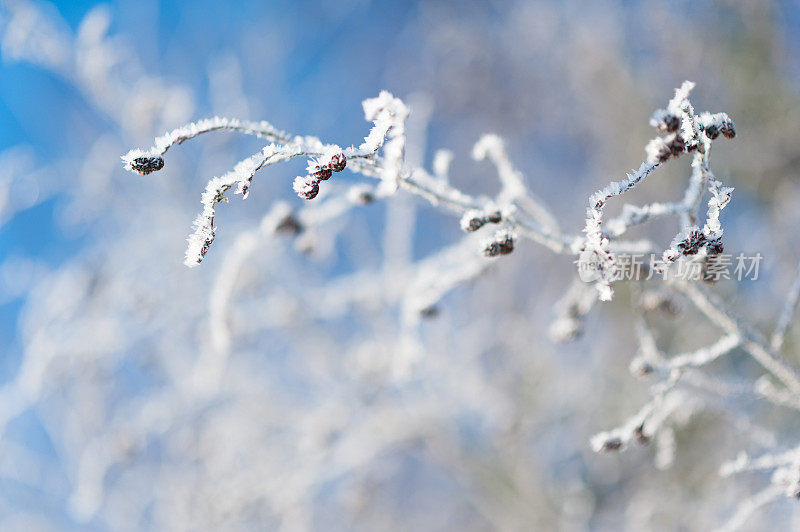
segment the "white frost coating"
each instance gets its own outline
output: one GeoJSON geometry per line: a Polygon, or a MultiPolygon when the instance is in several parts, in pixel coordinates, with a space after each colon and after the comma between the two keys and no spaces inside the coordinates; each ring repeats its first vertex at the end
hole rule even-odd
{"type": "MultiPolygon", "coordinates": [[[[691,352],[679,354],[662,361],[660,365],[655,365],[654,369],[666,371],[691,367],[699,367],[709,363],[729,353],[741,344],[741,338],[736,334],[729,334],[721,338],[713,344],[707,347],[701,348],[691,352]]],[[[653,364],[652,360],[647,363],[653,364]]],[[[632,364],[636,363],[635,359],[632,364]]]]}
{"type": "MultiPolygon", "coordinates": [[[[205,132],[220,129],[236,130],[277,139],[277,142],[237,166],[232,172],[211,180],[203,196],[204,209],[195,222],[195,232],[190,237],[186,263],[194,266],[201,260],[214,238],[213,216],[215,203],[223,200],[225,194],[234,183],[238,184],[236,191],[246,197],[254,173],[265,165],[279,162],[295,156],[303,155],[310,157],[309,170],[317,171],[320,166],[331,166],[335,157],[342,157],[335,166],[368,176],[380,178],[382,184],[374,191],[354,198],[360,204],[391,195],[398,184],[436,205],[440,205],[460,213],[466,210],[487,207],[487,200],[474,198],[449,185],[447,180],[431,176],[424,169],[403,170],[404,122],[409,109],[398,99],[383,91],[379,97],[364,102],[365,115],[376,123],[360,149],[350,148],[343,151],[337,145],[325,145],[316,136],[292,137],[276,130],[266,122],[252,123],[216,118],[187,125],[156,140],[154,147],[148,150],[132,150],[122,157],[127,169],[146,174],[162,169],[164,162],[161,155],[171,146],[205,132]],[[382,145],[385,149],[385,156],[379,159],[376,152],[382,145]]],[[[534,238],[539,238],[540,230],[517,220],[512,224],[534,238]]],[[[306,199],[313,199],[317,193],[304,183],[296,181],[299,194],[306,199]]],[[[566,247],[561,242],[559,252],[566,247]]],[[[327,179],[318,175],[315,179],[327,179]]]]}
{"type": "Polygon", "coordinates": [[[686,255],[695,255],[702,249],[706,249],[709,254],[717,254],[721,248],[723,231],[719,218],[720,212],[730,201],[733,187],[722,187],[720,182],[712,178],[708,186],[711,196],[708,202],[708,208],[706,221],[702,229],[694,225],[686,227],[674,237],[668,249],[664,251],[663,257],[664,263],[671,263],[686,255]]]}
{"type": "Polygon", "coordinates": [[[722,187],[722,183],[717,180],[712,180],[709,184],[709,190],[712,195],[708,202],[708,209],[706,222],[703,228],[703,233],[708,240],[717,239],[722,238],[723,230],[719,220],[720,212],[730,201],[734,187],[722,187]]]}
{"type": "Polygon", "coordinates": [[[659,431],[670,416],[680,409],[692,409],[691,403],[684,393],[672,389],[677,382],[677,377],[671,377],[669,380],[659,386],[652,399],[622,425],[611,430],[598,433],[590,439],[590,445],[594,452],[602,452],[623,450],[632,442],[647,443],[659,431]]]}
{"type": "Polygon", "coordinates": [[[715,139],[720,133],[727,138],[733,138],[735,135],[735,130],[734,123],[726,113],[720,113],[712,114],[708,112],[704,112],[697,116],[697,127],[705,132],[709,139],[715,139]]]}
{"type": "MultiPolygon", "coordinates": [[[[451,186],[446,175],[453,154],[441,151],[436,157],[433,176],[422,168],[404,168],[405,125],[408,109],[402,101],[383,90],[380,96],[364,101],[365,116],[375,124],[361,146],[344,150],[334,145],[326,145],[315,136],[292,137],[275,129],[266,122],[254,123],[215,118],[187,125],[158,139],[150,150],[133,150],[124,156],[126,167],[144,174],[159,170],[164,164],[161,155],[171,146],[204,132],[219,129],[231,129],[278,139],[270,150],[283,150],[310,157],[309,170],[316,182],[308,183],[302,179],[297,181],[298,194],[305,199],[314,199],[320,180],[330,179],[330,172],[320,170],[339,156],[353,172],[381,179],[381,185],[372,193],[359,196],[357,200],[362,203],[387,197],[400,186],[432,203],[462,214],[470,210],[480,211],[493,223],[502,223],[512,232],[541,243],[555,252],[580,255],[581,260],[596,264],[599,272],[596,285],[602,300],[609,300],[613,293],[610,285],[615,273],[614,253],[652,252],[654,247],[649,241],[631,242],[617,241],[613,238],[624,232],[630,224],[639,223],[652,217],[675,213],[682,214],[688,209],[686,200],[680,204],[656,204],[640,207],[627,207],[622,218],[613,222],[608,232],[602,232],[602,216],[605,203],[611,197],[623,194],[658,167],[658,163],[644,163],[623,181],[611,183],[591,197],[584,236],[563,234],[555,218],[540,201],[526,191],[521,175],[510,162],[501,139],[495,135],[484,136],[475,146],[474,157],[491,159],[497,168],[502,186],[497,196],[490,198],[470,196],[451,186]],[[382,158],[377,155],[382,146],[384,150],[382,158]]],[[[269,154],[258,154],[232,172],[210,182],[203,200],[204,212],[197,218],[186,263],[197,264],[214,239],[213,207],[235,182],[239,193],[246,197],[254,173],[265,164],[272,164],[288,158],[275,156],[263,161],[269,154]]],[[[680,109],[690,130],[694,131],[693,111],[686,97],[692,84],[685,83],[671,103],[669,109],[680,109]]],[[[494,250],[503,255],[513,247],[512,238],[507,243],[494,250]]],[[[708,161],[703,158],[705,172],[708,161]]]]}
{"type": "Polygon", "coordinates": [[[343,157],[343,150],[339,146],[334,144],[330,144],[325,146],[316,161],[319,165],[329,166],[334,158],[343,157]]]}
{"type": "Polygon", "coordinates": [[[756,458],[750,457],[746,452],[741,451],[734,460],[730,460],[722,464],[719,469],[719,475],[726,477],[743,472],[749,471],[770,470],[778,467],[800,462],[800,448],[794,449],[780,453],[770,453],[762,455],[756,458]]]}
{"type": "Polygon", "coordinates": [[[711,148],[710,143],[707,139],[704,143],[704,148],[703,153],[698,152],[694,154],[691,165],[692,171],[688,185],[684,193],[682,205],[685,209],[681,214],[681,226],[686,227],[697,224],[697,211],[702,197],[702,193],[711,174],[709,167],[709,153],[711,148]]]}
{"type": "Polygon", "coordinates": [[[678,214],[685,211],[685,207],[680,203],[675,202],[671,203],[661,203],[658,202],[640,206],[629,204],[624,205],[620,216],[608,221],[606,225],[606,233],[611,237],[617,237],[622,235],[632,226],[638,225],[655,218],[678,214]]]}
{"type": "Polygon", "coordinates": [[[647,161],[651,163],[657,163],[662,153],[670,151],[668,144],[662,137],[656,137],[649,142],[646,146],[645,149],[647,156],[647,161]]]}
{"type": "Polygon", "coordinates": [[[133,171],[132,163],[135,158],[142,157],[152,157],[164,155],[170,147],[208,132],[222,130],[236,131],[269,139],[278,142],[287,142],[292,138],[264,121],[256,122],[215,116],[211,118],[205,119],[190,123],[166,133],[154,140],[154,145],[149,150],[133,149],[121,157],[127,170],[133,171]]]}
{"type": "Polygon", "coordinates": [[[714,135],[700,134],[707,124],[725,124],[728,139],[734,135],[732,120],[722,113],[699,120],[688,98],[695,84],[686,80],[675,92],[666,109],[655,111],[650,123],[662,131],[670,132],[667,136],[654,138],[646,147],[647,157],[638,170],[628,174],[626,180],[611,183],[590,197],[584,231],[586,235],[585,244],[578,262],[581,273],[592,271],[601,300],[609,300],[613,295],[611,284],[615,274],[615,260],[609,244],[611,239],[624,233],[629,226],[641,223],[653,217],[677,214],[683,216],[684,230],[676,236],[668,250],[664,252],[664,258],[669,262],[675,260],[686,252],[687,246],[690,253],[696,253],[699,248],[709,243],[721,246],[720,239],[722,232],[718,217],[719,211],[729,202],[731,189],[722,187],[716,180],[710,188],[713,197],[709,205],[708,219],[701,235],[699,228],[693,227],[694,211],[699,201],[703,183],[711,176],[708,155],[714,135]],[[656,203],[640,207],[626,206],[621,216],[611,221],[607,231],[603,232],[602,222],[604,205],[611,197],[623,194],[635,186],[670,157],[677,157],[688,150],[697,150],[692,164],[693,172],[683,200],[679,203],[656,203]]]}
{"type": "Polygon", "coordinates": [[[409,109],[403,102],[386,91],[382,91],[377,98],[368,99],[363,102],[363,107],[366,119],[375,122],[373,127],[361,146],[356,150],[345,152],[346,156],[358,155],[365,156],[376,152],[383,146],[384,158],[384,165],[381,175],[383,181],[382,185],[386,191],[394,192],[399,185],[404,153],[405,141],[405,122],[409,113],[409,109]]]}
{"type": "Polygon", "coordinates": [[[680,117],[681,121],[680,131],[682,136],[687,142],[697,137],[697,129],[695,123],[695,117],[693,108],[688,98],[690,93],[695,88],[695,83],[687,80],[675,91],[675,96],[668,102],[667,110],[680,117]]]}
{"type": "Polygon", "coordinates": [[[187,239],[188,243],[184,263],[190,267],[200,264],[213,241],[215,236],[214,220],[216,204],[224,199],[224,194],[235,185],[239,186],[237,191],[246,197],[249,185],[255,173],[265,165],[280,162],[303,153],[302,147],[295,145],[280,146],[275,144],[271,144],[266,146],[258,153],[236,164],[233,170],[219,177],[212,178],[208,183],[205,190],[201,196],[202,210],[193,223],[194,231],[187,239]]]}
{"type": "Polygon", "coordinates": [[[632,188],[658,167],[658,163],[643,162],[639,169],[627,174],[625,180],[617,182],[611,182],[603,189],[590,196],[584,231],[586,235],[586,244],[580,260],[581,267],[585,267],[589,264],[596,265],[598,276],[596,284],[601,300],[606,301],[612,299],[613,291],[610,285],[614,275],[614,259],[609,250],[609,238],[602,235],[602,224],[603,210],[608,199],[623,194],[632,188]]]}
{"type": "Polygon", "coordinates": [[[739,505],[739,509],[720,530],[737,530],[761,507],[783,496],[796,500],[800,495],[800,448],[795,448],[788,451],[776,453],[767,453],[755,458],[751,457],[743,451],[739,453],[735,459],[722,464],[719,470],[720,476],[725,477],[744,472],[759,471],[772,471],[770,483],[767,487],[739,505]]]}

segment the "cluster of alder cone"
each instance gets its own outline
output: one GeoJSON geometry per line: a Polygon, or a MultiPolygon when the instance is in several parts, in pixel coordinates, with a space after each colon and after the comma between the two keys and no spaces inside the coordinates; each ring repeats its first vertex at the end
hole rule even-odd
{"type": "Polygon", "coordinates": [[[295,178],[293,188],[300,198],[308,200],[314,199],[319,194],[319,189],[320,181],[326,181],[331,177],[333,172],[339,172],[345,169],[346,165],[346,158],[344,154],[339,151],[319,158],[310,160],[307,167],[307,175],[295,178]]]}

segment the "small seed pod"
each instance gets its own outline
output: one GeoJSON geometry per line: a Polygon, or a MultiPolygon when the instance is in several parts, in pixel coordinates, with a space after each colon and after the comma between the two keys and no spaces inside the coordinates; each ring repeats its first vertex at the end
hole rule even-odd
{"type": "Polygon", "coordinates": [[[346,165],[346,156],[342,153],[331,155],[330,162],[327,164],[331,171],[335,172],[339,172],[345,169],[346,165]]]}
{"type": "Polygon", "coordinates": [[[721,134],[727,138],[734,138],[736,133],[733,122],[726,113],[718,113],[714,114],[706,113],[702,113],[699,117],[698,123],[699,127],[706,135],[709,139],[714,140],[721,134]]]}
{"type": "Polygon", "coordinates": [[[704,131],[706,135],[709,139],[713,140],[717,138],[719,136],[720,132],[719,128],[714,124],[710,124],[704,128],[704,131]]]}
{"type": "Polygon", "coordinates": [[[650,124],[662,132],[674,132],[680,127],[680,118],[676,115],[669,111],[664,109],[660,109],[655,112],[650,120],[650,124]]]}
{"type": "Polygon", "coordinates": [[[494,211],[487,214],[485,219],[488,222],[496,224],[500,223],[502,220],[502,213],[499,211],[494,211]]]}
{"type": "Polygon", "coordinates": [[[728,118],[722,122],[723,124],[721,130],[722,135],[727,138],[730,139],[734,138],[736,134],[735,127],[733,121],[728,118]]]}
{"type": "Polygon", "coordinates": [[[485,242],[482,252],[485,257],[492,257],[510,254],[514,248],[514,240],[512,235],[506,231],[498,231],[494,236],[494,238],[485,242]]]}
{"type": "Polygon", "coordinates": [[[707,249],[709,255],[718,255],[724,253],[724,246],[721,238],[717,238],[715,239],[707,241],[707,249]]]}
{"type": "Polygon", "coordinates": [[[693,255],[697,254],[702,246],[706,241],[705,235],[697,229],[693,229],[688,231],[685,237],[681,241],[676,244],[676,248],[684,255],[693,255]]]}
{"type": "Polygon", "coordinates": [[[476,231],[485,225],[486,220],[479,211],[472,210],[465,213],[462,217],[460,221],[461,228],[466,232],[472,232],[476,231]]]}
{"type": "Polygon", "coordinates": [[[332,172],[330,168],[326,165],[322,165],[317,161],[312,160],[308,163],[307,170],[308,174],[312,176],[318,180],[327,180],[332,176],[332,172]]]}
{"type": "Polygon", "coordinates": [[[610,451],[616,451],[622,449],[624,445],[623,441],[619,437],[615,436],[611,436],[599,443],[599,450],[607,452],[610,451]]]}
{"type": "Polygon", "coordinates": [[[319,194],[319,180],[312,176],[297,176],[293,183],[293,188],[300,198],[308,200],[314,199],[319,194]]]}
{"type": "Polygon", "coordinates": [[[135,171],[142,175],[146,175],[152,172],[160,170],[164,167],[164,161],[162,157],[158,156],[154,157],[136,157],[131,163],[131,168],[135,171]]]}
{"type": "Polygon", "coordinates": [[[686,144],[682,136],[676,133],[666,138],[668,147],[670,151],[670,155],[675,156],[679,155],[684,151],[686,144]]]}

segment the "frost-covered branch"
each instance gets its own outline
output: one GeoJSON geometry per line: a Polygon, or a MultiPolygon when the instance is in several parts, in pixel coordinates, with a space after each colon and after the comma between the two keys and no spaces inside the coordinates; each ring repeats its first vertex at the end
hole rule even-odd
{"type": "MultiPolygon", "coordinates": [[[[202,261],[215,237],[215,206],[235,184],[237,193],[247,196],[255,174],[264,167],[298,156],[309,157],[307,175],[295,178],[293,188],[300,197],[313,200],[320,192],[320,183],[347,166],[354,172],[382,180],[375,196],[385,197],[401,187],[434,203],[449,208],[462,216],[461,225],[467,231],[476,231],[488,223],[503,225],[483,246],[484,255],[492,256],[510,253],[516,236],[532,239],[558,253],[580,253],[580,263],[592,262],[599,273],[597,285],[602,300],[611,299],[611,284],[615,270],[614,253],[635,250],[651,250],[650,242],[639,244],[611,241],[630,226],[656,216],[685,213],[694,203],[696,194],[688,194],[681,204],[653,204],[642,207],[626,206],[622,217],[611,221],[608,231],[602,232],[603,209],[608,200],[633,188],[667,159],[689,150],[699,150],[706,154],[698,164],[706,163],[710,140],[704,129],[720,126],[726,132],[734,127],[728,118],[706,118],[699,123],[687,98],[693,84],[687,81],[678,90],[666,109],[655,114],[652,122],[659,130],[670,134],[647,146],[648,159],[623,181],[611,183],[591,197],[583,237],[563,235],[556,220],[543,203],[527,191],[520,173],[511,164],[501,138],[487,134],[474,146],[473,155],[476,159],[489,158],[498,169],[502,190],[493,198],[475,198],[451,186],[446,177],[452,154],[439,152],[434,162],[433,176],[421,168],[409,168],[404,165],[405,123],[409,110],[401,100],[384,91],[378,97],[364,101],[365,118],[374,124],[360,147],[343,149],[312,137],[293,137],[264,122],[255,123],[221,118],[214,118],[187,125],[158,138],[151,150],[132,150],[122,158],[127,169],[147,174],[164,167],[163,155],[172,146],[206,132],[226,129],[265,137],[273,141],[259,153],[239,163],[232,171],[211,180],[201,198],[203,210],[196,220],[187,251],[186,265],[195,265],[202,261]]],[[[709,211],[708,238],[716,238],[720,233],[717,211],[709,211]]],[[[725,204],[718,199],[719,209],[725,204]]],[[[724,188],[715,197],[728,191],[724,188]]]]}
{"type": "MultiPolygon", "coordinates": [[[[646,356],[647,353],[657,352],[654,343],[645,343],[648,347],[643,355],[634,359],[631,364],[631,368],[636,368],[634,373],[647,374],[658,371],[665,372],[693,367],[699,367],[707,364],[727,354],[740,345],[740,339],[737,334],[727,334],[713,344],[690,352],[673,355],[669,358],[646,356]]],[[[647,338],[652,342],[652,337],[647,338]]]]}
{"type": "Polygon", "coordinates": [[[720,182],[712,178],[708,186],[711,196],[708,202],[708,209],[706,221],[702,229],[695,226],[685,227],[683,231],[677,235],[663,255],[664,262],[671,263],[683,256],[697,255],[703,249],[709,256],[720,255],[723,250],[722,236],[723,232],[719,218],[720,212],[730,201],[733,188],[729,187],[722,187],[720,182]]]}
{"type": "MultiPolygon", "coordinates": [[[[254,175],[263,168],[295,157],[304,156],[309,158],[307,175],[294,179],[294,190],[301,198],[314,199],[319,192],[320,183],[347,166],[355,172],[383,180],[377,191],[378,198],[390,195],[399,185],[437,205],[442,205],[462,214],[481,211],[490,212],[492,204],[499,204],[505,211],[509,228],[542,242],[560,253],[569,249],[575,239],[561,236],[551,215],[535,200],[525,193],[524,186],[505,155],[501,141],[495,137],[488,137],[478,144],[476,155],[489,155],[498,166],[502,185],[501,192],[495,200],[474,198],[457,190],[444,179],[450,158],[445,152],[437,158],[434,178],[421,168],[406,168],[402,162],[405,142],[404,123],[409,111],[402,101],[383,91],[379,97],[364,101],[365,117],[374,123],[369,134],[358,148],[342,149],[334,145],[326,145],[314,137],[293,137],[274,128],[266,122],[254,123],[218,118],[206,120],[184,126],[156,139],[154,147],[149,150],[132,150],[122,157],[126,169],[146,174],[160,170],[164,167],[163,155],[170,147],[209,131],[230,130],[262,136],[276,141],[264,147],[259,153],[238,163],[232,171],[210,180],[201,198],[203,210],[195,221],[186,254],[186,265],[193,266],[201,262],[215,238],[215,205],[225,200],[225,195],[235,184],[237,193],[247,198],[254,175]],[[536,210],[539,221],[546,220],[546,227],[537,227],[514,217],[512,203],[516,199],[521,206],[536,210]],[[383,156],[376,154],[383,147],[383,156]]],[[[488,216],[496,223],[500,222],[503,213],[488,216]]],[[[497,254],[504,254],[511,249],[501,245],[497,254]]],[[[495,237],[498,242],[507,237],[495,237]]]]}
{"type": "Polygon", "coordinates": [[[236,184],[239,193],[246,197],[253,177],[257,171],[269,164],[274,164],[304,154],[304,146],[291,145],[281,146],[273,144],[264,147],[261,152],[238,163],[233,170],[219,177],[212,178],[208,183],[201,197],[203,210],[194,221],[194,232],[189,236],[185,260],[186,266],[196,266],[203,260],[215,237],[214,221],[216,213],[216,204],[225,200],[225,193],[236,184]]]}
{"type": "Polygon", "coordinates": [[[727,139],[735,135],[734,123],[723,113],[712,115],[706,113],[696,116],[688,97],[695,84],[685,81],[666,108],[655,112],[649,123],[667,135],[652,140],[646,147],[647,158],[638,169],[628,174],[626,180],[611,183],[590,197],[585,228],[586,244],[579,263],[583,267],[591,263],[599,275],[596,284],[601,300],[609,300],[613,294],[611,284],[615,276],[615,260],[608,248],[610,239],[624,234],[630,226],[637,225],[653,218],[679,214],[683,221],[684,230],[677,235],[664,255],[665,262],[672,262],[682,255],[694,254],[704,245],[712,256],[722,251],[719,211],[729,202],[731,188],[721,188],[721,183],[714,180],[709,168],[711,143],[722,131],[727,139]],[[610,198],[621,195],[634,187],[667,160],[690,151],[695,152],[692,164],[692,174],[682,202],[654,203],[639,207],[625,204],[621,216],[609,221],[603,231],[603,209],[610,198]],[[709,187],[713,196],[709,203],[708,221],[702,231],[691,225],[704,185],[710,175],[713,181],[709,187]]]}
{"type": "Polygon", "coordinates": [[[786,297],[784,305],[772,335],[770,343],[773,350],[777,351],[781,350],[788,327],[795,312],[800,298],[800,265],[799,265],[793,282],[786,297]]]}
{"type": "Polygon", "coordinates": [[[612,197],[621,195],[635,186],[657,168],[660,163],[646,161],[637,169],[628,174],[626,179],[622,181],[609,183],[605,188],[593,194],[589,199],[589,206],[584,231],[586,235],[585,248],[580,258],[581,264],[595,264],[599,277],[596,285],[602,301],[609,301],[613,294],[611,285],[615,272],[615,263],[613,254],[609,250],[610,239],[602,233],[603,210],[607,201],[612,197]]]}
{"type": "Polygon", "coordinates": [[[736,459],[723,463],[720,468],[719,474],[724,477],[746,472],[761,471],[772,471],[769,486],[741,504],[738,510],[720,530],[738,530],[754,512],[765,505],[783,496],[795,499],[800,498],[800,448],[795,448],[782,453],[768,453],[755,458],[751,457],[746,452],[740,452],[736,459]]]}
{"type": "Polygon", "coordinates": [[[671,374],[670,378],[656,386],[653,393],[653,398],[644,405],[639,411],[620,426],[614,429],[596,434],[591,440],[591,447],[595,452],[624,450],[632,441],[642,444],[649,443],[652,438],[660,429],[669,416],[678,409],[686,407],[687,403],[686,397],[681,392],[672,391],[680,378],[680,373],[676,371],[671,374]]]}
{"type": "Polygon", "coordinates": [[[741,528],[746,522],[750,518],[760,509],[780,497],[784,490],[780,486],[770,485],[770,486],[752,496],[739,505],[733,516],[729,519],[725,525],[718,529],[721,532],[732,532],[741,528]]]}
{"type": "Polygon", "coordinates": [[[224,130],[238,132],[249,135],[255,135],[279,143],[289,143],[292,139],[285,133],[278,130],[266,121],[256,122],[214,116],[215,117],[191,123],[171,131],[162,136],[155,139],[153,147],[147,150],[133,149],[121,157],[127,170],[134,171],[144,175],[160,170],[164,166],[163,156],[172,146],[179,144],[205,133],[224,130]]]}
{"type": "Polygon", "coordinates": [[[719,298],[702,287],[686,281],[672,278],[669,283],[688,297],[697,308],[718,326],[730,334],[740,336],[742,348],[748,353],[760,364],[777,378],[795,394],[800,394],[800,377],[797,370],[771,349],[760,334],[734,315],[719,298]]]}

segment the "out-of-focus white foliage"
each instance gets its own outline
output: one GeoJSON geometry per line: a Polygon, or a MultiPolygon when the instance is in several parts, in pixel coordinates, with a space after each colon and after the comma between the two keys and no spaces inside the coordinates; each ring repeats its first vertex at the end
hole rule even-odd
{"type": "MultiPolygon", "coordinates": [[[[694,84],[687,81],[679,88],[665,110],[656,111],[650,124],[671,134],[652,140],[646,147],[647,160],[622,181],[614,182],[590,196],[583,238],[563,234],[553,214],[526,190],[521,174],[511,165],[500,137],[486,134],[474,146],[472,156],[479,161],[489,157],[497,168],[502,187],[494,198],[471,197],[455,189],[440,177],[436,186],[426,187],[422,180],[437,183],[423,168],[403,168],[404,125],[409,108],[387,92],[364,102],[365,116],[376,123],[360,149],[324,148],[321,140],[307,136],[303,146],[290,154],[316,156],[308,165],[309,176],[295,180],[294,190],[307,199],[315,199],[319,189],[319,173],[327,168],[335,158],[347,156],[354,171],[383,179],[378,196],[392,193],[401,184],[436,205],[443,203],[462,214],[460,225],[468,233],[479,231],[486,223],[502,226],[479,244],[486,258],[512,253],[518,232],[560,253],[576,254],[579,267],[591,263],[597,270],[597,297],[605,302],[612,299],[611,285],[618,267],[614,250],[651,250],[653,244],[613,241],[630,227],[656,217],[679,214],[686,225],[663,254],[665,266],[702,250],[711,256],[721,253],[723,230],[719,218],[721,210],[730,202],[733,187],[722,187],[709,168],[714,129],[727,132],[726,137],[733,137],[734,125],[725,113],[696,115],[688,98],[694,84]],[[603,212],[609,199],[628,192],[670,158],[692,151],[696,152],[683,201],[670,204],[626,205],[621,216],[611,221],[611,232],[603,232],[603,212]],[[703,186],[706,182],[710,195],[704,228],[687,224],[694,221],[703,186]],[[383,158],[376,155],[383,145],[383,158]]],[[[739,321],[719,299],[662,270],[669,284],[688,295],[699,311],[728,332],[714,344],[665,358],[661,353],[644,319],[639,319],[639,335],[642,342],[642,354],[630,363],[633,374],[661,376],[661,381],[653,386],[652,397],[640,411],[618,428],[595,435],[590,443],[596,452],[625,449],[633,442],[646,443],[656,436],[662,451],[656,461],[662,469],[674,461],[674,435],[659,436],[677,412],[691,413],[699,406],[688,394],[675,388],[682,379],[700,388],[709,381],[705,374],[693,372],[740,347],[794,392],[800,392],[800,380],[795,369],[780,358],[771,346],[758,334],[739,321]]],[[[462,243],[440,254],[420,268],[404,307],[405,323],[412,324],[415,316],[434,313],[439,300],[458,283],[472,278],[485,269],[473,256],[464,256],[462,243]]],[[[573,340],[581,331],[581,321],[596,301],[582,285],[574,285],[561,304],[563,315],[551,325],[550,334],[557,341],[573,340]]],[[[202,230],[194,243],[191,239],[187,264],[203,258],[213,238],[213,206],[232,184],[231,179],[213,178],[203,196],[204,205],[210,206],[196,224],[202,230]]],[[[238,165],[230,175],[249,182],[262,166],[287,159],[270,159],[279,148],[271,144],[272,153],[258,155],[238,165]]],[[[403,369],[394,375],[409,376],[408,355],[396,355],[403,369]]],[[[440,160],[434,173],[444,177],[450,159],[440,160]]],[[[797,298],[792,291],[787,308],[793,309],[797,298]]],[[[781,331],[786,318],[782,317],[776,330],[781,331]]],[[[129,170],[130,154],[123,157],[129,170]]],[[[184,130],[198,131],[192,124],[184,130]]]]}
{"type": "MultiPolygon", "coordinates": [[[[602,94],[655,95],[612,74],[603,93],[593,83],[598,68],[617,73],[612,45],[593,41],[609,34],[607,12],[589,14],[573,36],[560,31],[584,19],[555,4],[513,3],[504,33],[490,27],[523,74],[523,93],[529,93],[531,58],[568,79],[541,83],[544,102],[563,86],[584,87],[569,127],[614,141],[587,156],[592,164],[623,167],[625,144],[635,139],[642,166],[590,196],[582,233],[563,230],[571,203],[581,218],[587,196],[554,201],[569,184],[587,193],[607,180],[592,169],[591,182],[569,183],[570,171],[551,174],[521,161],[520,144],[491,135],[450,133],[465,143],[435,152],[426,171],[424,100],[381,94],[364,102],[365,119],[374,123],[364,142],[350,148],[280,131],[267,123],[215,117],[172,129],[196,113],[190,91],[151,74],[108,34],[110,11],[91,10],[75,33],[38,3],[8,2],[1,11],[3,57],[37,64],[60,75],[109,125],[76,157],[38,163],[23,152],[6,152],[0,162],[0,222],[57,194],[66,196],[65,224],[95,220],[102,228],[81,251],[53,269],[21,258],[0,263],[0,294],[28,293],[19,325],[20,361],[3,376],[0,394],[1,479],[0,528],[223,529],[365,529],[552,530],[740,527],[757,521],[767,503],[798,496],[798,460],[791,420],[800,410],[800,389],[791,327],[800,293],[799,272],[781,302],[758,302],[778,315],[768,341],[760,331],[767,321],[745,322],[747,306],[728,294],[729,284],[714,290],[672,275],[684,261],[708,261],[718,249],[732,191],[710,172],[713,140],[733,137],[733,123],[726,113],[695,113],[688,99],[693,84],[686,82],[650,122],[661,134],[642,151],[648,109],[633,106],[622,115],[603,116],[602,94]],[[613,276],[624,253],[644,252],[663,257],[665,248],[677,262],[647,281],[620,282],[613,276]],[[222,135],[196,146],[189,161],[171,147],[217,129],[264,138],[244,159],[222,135]],[[177,265],[184,228],[196,203],[193,163],[207,183],[185,257],[191,271],[177,265]],[[684,191],[673,201],[613,204],[636,186],[634,194],[684,191]],[[120,173],[118,154],[165,128],[152,147],[123,155],[124,167],[147,175],[120,173]],[[599,262],[601,275],[590,284],[577,279],[574,262],[599,262]],[[677,158],[689,152],[692,161],[684,184],[670,189],[670,172],[685,172],[677,158]],[[47,443],[38,447],[19,433],[24,423],[36,423],[47,443]],[[293,158],[308,164],[293,186],[307,202],[292,198],[293,158]],[[697,235],[698,253],[685,254],[689,234],[697,235]],[[618,460],[590,452],[629,449],[618,460]],[[576,344],[556,349],[543,335],[576,344]],[[222,209],[233,193],[250,199],[222,209]],[[463,178],[468,167],[482,177],[476,184],[463,178]],[[654,221],[653,234],[628,236],[654,221]],[[461,155],[477,137],[471,162],[461,155]],[[222,159],[230,171],[206,170],[222,159]],[[35,493],[36,503],[25,503],[19,493],[35,493]],[[226,228],[209,251],[222,219],[226,228]]],[[[441,4],[420,6],[419,24],[437,23],[434,53],[447,52],[449,68],[471,73],[495,59],[473,39],[483,28],[437,16],[441,4]]],[[[508,91],[514,114],[524,115],[514,79],[476,76],[436,104],[446,110],[471,90],[490,108],[508,91]]],[[[240,94],[233,75],[211,86],[240,94]]],[[[554,109],[541,130],[562,122],[566,109],[554,109]]],[[[684,31],[678,23],[654,35],[684,31]]],[[[270,61],[276,61],[282,47],[272,45],[270,61]]],[[[670,51],[689,35],[663,45],[670,51]]]]}

